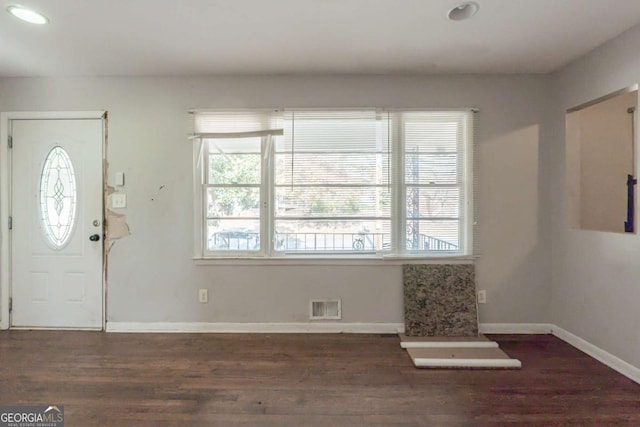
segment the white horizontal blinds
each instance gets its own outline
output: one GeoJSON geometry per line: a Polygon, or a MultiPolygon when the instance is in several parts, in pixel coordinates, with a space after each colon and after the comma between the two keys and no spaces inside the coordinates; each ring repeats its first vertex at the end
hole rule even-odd
{"type": "Polygon", "coordinates": [[[197,136],[213,138],[219,137],[226,138],[267,135],[275,135],[282,134],[282,113],[276,110],[267,110],[263,111],[247,111],[203,112],[194,114],[194,129],[197,136]]]}
{"type": "Polygon", "coordinates": [[[391,240],[391,196],[390,179],[391,153],[387,117],[372,110],[358,111],[284,111],[284,137],[275,145],[275,164],[274,250],[282,252],[365,252],[390,250],[391,240]]]}
{"type": "Polygon", "coordinates": [[[203,181],[203,204],[206,235],[204,243],[207,252],[257,252],[261,250],[264,230],[261,212],[262,201],[266,199],[263,184],[263,164],[270,136],[282,133],[281,115],[273,112],[223,112],[221,113],[199,113],[194,115],[194,128],[196,136],[202,143],[204,166],[203,181]]]}
{"type": "Polygon", "coordinates": [[[405,211],[405,251],[465,253],[467,244],[466,216],[470,214],[467,208],[467,176],[470,171],[468,160],[467,142],[470,134],[469,128],[471,112],[459,111],[449,112],[407,112],[399,113],[404,156],[404,187],[405,211]]]}

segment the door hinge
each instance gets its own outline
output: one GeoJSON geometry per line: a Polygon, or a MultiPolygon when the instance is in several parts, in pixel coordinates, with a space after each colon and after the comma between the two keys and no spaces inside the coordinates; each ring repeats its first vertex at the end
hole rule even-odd
{"type": "Polygon", "coordinates": [[[8,138],[8,146],[10,149],[14,146],[13,145],[12,135],[9,135],[8,138]]]}
{"type": "Polygon", "coordinates": [[[11,313],[13,309],[13,299],[11,298],[9,298],[9,313],[11,313]]]}
{"type": "Polygon", "coordinates": [[[8,221],[8,229],[11,230],[12,230],[13,222],[12,216],[9,216],[8,221]]]}

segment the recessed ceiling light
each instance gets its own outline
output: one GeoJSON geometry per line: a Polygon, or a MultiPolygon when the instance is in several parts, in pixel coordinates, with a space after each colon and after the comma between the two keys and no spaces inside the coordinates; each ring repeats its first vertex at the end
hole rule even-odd
{"type": "Polygon", "coordinates": [[[24,21],[34,24],[40,24],[38,25],[46,24],[49,22],[48,18],[41,14],[32,10],[25,8],[21,6],[12,5],[7,8],[7,11],[12,15],[24,21]]]}
{"type": "Polygon", "coordinates": [[[450,10],[448,13],[448,19],[455,21],[460,21],[468,19],[474,16],[478,12],[479,8],[479,4],[475,2],[464,2],[450,10]]]}

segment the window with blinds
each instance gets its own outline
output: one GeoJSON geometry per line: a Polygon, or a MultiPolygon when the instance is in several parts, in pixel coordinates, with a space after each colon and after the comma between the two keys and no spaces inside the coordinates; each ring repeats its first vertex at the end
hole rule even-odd
{"type": "Polygon", "coordinates": [[[274,161],[275,171],[274,189],[275,193],[274,220],[275,244],[273,250],[280,252],[374,252],[391,250],[391,149],[388,132],[388,121],[382,118],[374,111],[291,111],[284,114],[284,138],[275,147],[274,161]]]}
{"type": "Polygon", "coordinates": [[[467,255],[471,254],[472,222],[472,181],[473,114],[469,111],[390,111],[372,110],[302,110],[194,113],[194,155],[197,199],[200,205],[196,213],[198,251],[201,256],[237,256],[243,252],[253,256],[278,257],[312,255],[411,255],[426,256],[467,255]]]}
{"type": "Polygon", "coordinates": [[[442,252],[465,253],[469,252],[465,245],[465,231],[467,217],[471,215],[470,200],[467,196],[470,186],[470,125],[471,113],[461,112],[405,112],[396,114],[400,129],[400,141],[402,148],[403,174],[401,195],[404,209],[403,222],[405,228],[403,249],[408,252],[442,252]]]}

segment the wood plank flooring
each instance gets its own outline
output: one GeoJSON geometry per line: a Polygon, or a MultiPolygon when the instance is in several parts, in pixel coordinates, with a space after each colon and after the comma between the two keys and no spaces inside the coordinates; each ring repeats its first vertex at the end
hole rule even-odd
{"type": "Polygon", "coordinates": [[[400,348],[398,337],[393,335],[275,334],[110,334],[91,332],[50,331],[0,331],[0,404],[59,404],[65,406],[66,426],[351,426],[495,426],[499,425],[582,426],[640,426],[640,386],[551,335],[523,336],[492,335],[488,338],[498,341],[503,350],[523,363],[522,370],[416,370],[405,351],[400,348]]]}

